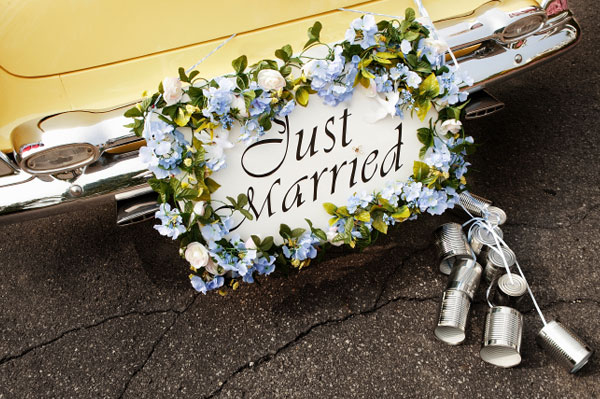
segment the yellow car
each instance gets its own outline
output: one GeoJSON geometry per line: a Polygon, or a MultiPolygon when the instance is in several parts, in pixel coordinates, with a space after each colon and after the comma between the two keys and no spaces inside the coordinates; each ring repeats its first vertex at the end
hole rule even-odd
{"type": "MultiPolygon", "coordinates": [[[[406,7],[416,7],[410,0],[380,0],[355,3],[341,0],[272,2],[263,0],[221,2],[134,0],[127,1],[103,0],[74,2],[65,0],[20,2],[0,0],[0,113],[0,222],[9,222],[62,210],[97,199],[117,201],[117,223],[130,223],[153,215],[157,204],[146,182],[150,174],[138,157],[138,149],[144,142],[123,126],[129,122],[122,114],[146,90],[153,90],[162,77],[175,75],[178,67],[193,65],[234,32],[237,36],[199,67],[202,76],[213,77],[229,71],[231,60],[245,53],[251,62],[269,57],[273,50],[289,43],[294,48],[301,48],[306,36],[306,29],[319,19],[325,27],[320,38],[327,43],[343,39],[348,23],[358,15],[340,7],[392,16],[403,15],[406,7]]],[[[423,2],[440,36],[447,41],[458,61],[474,80],[473,86],[463,88],[470,92],[472,100],[467,109],[467,118],[475,118],[500,109],[503,105],[483,90],[488,83],[512,75],[558,55],[573,47],[580,38],[580,29],[565,0],[459,0],[451,2],[432,0],[423,2]]]]}

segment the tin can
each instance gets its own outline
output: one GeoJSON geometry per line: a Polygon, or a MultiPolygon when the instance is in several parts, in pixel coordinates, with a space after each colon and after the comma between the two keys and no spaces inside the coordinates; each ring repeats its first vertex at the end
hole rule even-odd
{"type": "Polygon", "coordinates": [[[486,208],[492,205],[492,201],[468,192],[463,192],[459,194],[459,200],[461,205],[470,213],[474,216],[482,217],[486,208]]]}
{"type": "Polygon", "coordinates": [[[456,223],[446,223],[437,228],[434,232],[434,242],[438,250],[439,267],[441,272],[444,274],[449,275],[454,265],[457,260],[473,258],[472,257],[471,249],[468,243],[465,235],[460,224],[456,223]]]}
{"type": "Polygon", "coordinates": [[[594,351],[572,331],[557,321],[550,321],[541,329],[536,338],[538,344],[542,347],[557,361],[571,373],[575,373],[588,363],[588,362],[594,351]]]}
{"type": "MultiPolygon", "coordinates": [[[[493,248],[487,253],[487,255],[483,274],[487,283],[491,283],[494,279],[500,275],[505,268],[504,262],[500,252],[493,248]]],[[[509,268],[513,266],[516,260],[516,256],[513,251],[505,247],[501,247],[502,254],[503,254],[509,268]]]]}
{"type": "Polygon", "coordinates": [[[485,325],[483,343],[480,352],[480,357],[486,362],[501,367],[507,368],[517,366],[521,361],[521,357],[520,350],[522,337],[523,321],[523,317],[521,313],[513,308],[502,306],[495,306],[487,310],[485,325]]]}
{"type": "Polygon", "coordinates": [[[481,265],[472,259],[461,260],[456,263],[452,269],[447,285],[447,290],[456,290],[464,292],[472,301],[476,293],[481,277],[483,269],[481,265]]]}
{"type": "Polygon", "coordinates": [[[496,281],[496,289],[493,301],[494,306],[506,306],[518,309],[520,304],[524,297],[527,290],[527,282],[522,276],[512,273],[511,275],[505,274],[501,275],[496,281]]]}
{"type": "Polygon", "coordinates": [[[505,212],[501,209],[497,207],[493,206],[489,206],[487,209],[488,213],[488,219],[491,224],[498,225],[502,225],[506,222],[507,218],[507,216],[505,212]]]}
{"type": "Polygon", "coordinates": [[[446,290],[443,294],[441,303],[439,309],[438,320],[434,332],[435,336],[440,340],[451,345],[457,345],[463,342],[466,336],[465,332],[471,301],[468,295],[462,291],[456,290],[446,290]]]}
{"type": "MultiPolygon", "coordinates": [[[[490,231],[480,225],[474,225],[471,231],[470,245],[473,250],[477,256],[480,256],[480,259],[485,260],[489,251],[490,247],[497,245],[496,241],[494,237],[490,231]]],[[[500,238],[503,238],[503,233],[500,228],[496,226],[493,230],[500,238]]]]}

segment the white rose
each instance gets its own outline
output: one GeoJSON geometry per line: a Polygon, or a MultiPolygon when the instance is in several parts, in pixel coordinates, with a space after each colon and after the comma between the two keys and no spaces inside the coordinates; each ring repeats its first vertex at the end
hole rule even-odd
{"type": "Polygon", "coordinates": [[[195,268],[199,268],[207,265],[209,259],[209,255],[207,249],[201,243],[197,242],[192,242],[186,247],[185,254],[185,259],[195,268]]]}
{"type": "Polygon", "coordinates": [[[414,88],[418,88],[422,80],[420,76],[416,73],[412,71],[409,71],[408,74],[406,81],[408,86],[414,88]]]}
{"type": "Polygon", "coordinates": [[[425,40],[425,46],[430,48],[434,50],[437,54],[441,54],[445,53],[448,49],[448,45],[445,41],[441,40],[437,40],[430,38],[426,39],[425,40]]]}
{"type": "Polygon", "coordinates": [[[239,111],[239,115],[243,117],[248,117],[248,113],[246,107],[245,101],[243,96],[236,96],[238,95],[234,96],[232,101],[231,104],[231,108],[237,108],[239,111]]]}
{"type": "Polygon", "coordinates": [[[458,120],[454,119],[450,119],[443,122],[441,126],[442,133],[446,134],[450,133],[454,134],[459,132],[460,131],[462,127],[462,123],[458,120]]]}
{"type": "Polygon", "coordinates": [[[327,233],[326,232],[327,239],[332,245],[336,246],[340,246],[344,244],[344,242],[343,240],[333,241],[333,240],[338,234],[337,229],[334,227],[330,227],[327,233]]]}
{"type": "Polygon", "coordinates": [[[193,212],[197,215],[200,216],[203,216],[205,211],[206,203],[205,201],[199,201],[194,204],[193,212]]]}
{"type": "Polygon", "coordinates": [[[262,69],[258,74],[258,83],[261,88],[265,90],[277,90],[283,88],[286,84],[285,78],[278,71],[271,69],[262,69]]]}
{"type": "Polygon", "coordinates": [[[162,80],[163,92],[163,98],[168,106],[172,105],[180,101],[183,95],[183,92],[181,82],[179,78],[171,77],[167,77],[162,80]]]}

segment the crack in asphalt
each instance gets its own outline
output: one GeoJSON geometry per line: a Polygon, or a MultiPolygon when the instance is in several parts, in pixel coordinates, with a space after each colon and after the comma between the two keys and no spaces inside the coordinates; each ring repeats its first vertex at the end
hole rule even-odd
{"type": "Polygon", "coordinates": [[[253,361],[248,362],[239,367],[224,380],[219,383],[219,387],[211,393],[203,397],[205,399],[210,399],[221,393],[224,387],[239,374],[246,370],[270,361],[275,358],[282,352],[291,347],[313,332],[317,328],[335,324],[340,324],[356,317],[372,314],[389,305],[400,301],[413,302],[419,302],[436,301],[439,299],[439,295],[428,297],[421,297],[397,296],[382,303],[377,305],[386,288],[388,283],[387,279],[391,277],[410,259],[416,255],[429,249],[430,245],[426,247],[420,248],[413,251],[403,258],[393,270],[388,275],[385,282],[382,284],[382,288],[376,298],[376,300],[371,308],[353,313],[340,318],[329,319],[321,322],[315,323],[298,334],[295,338],[278,348],[273,352],[268,353],[253,361]]]}
{"type": "Polygon", "coordinates": [[[42,342],[27,348],[17,354],[5,356],[4,358],[0,359],[0,366],[11,361],[22,357],[35,350],[43,348],[60,340],[66,336],[78,331],[81,331],[96,327],[112,320],[134,316],[148,316],[157,314],[178,313],[178,311],[173,309],[162,309],[164,310],[141,311],[132,311],[116,315],[113,315],[105,318],[92,324],[72,328],[63,332],[57,336],[47,341],[42,342]]]}
{"type": "Polygon", "coordinates": [[[123,397],[127,391],[131,382],[143,369],[150,360],[154,354],[155,350],[165,337],[169,331],[173,328],[177,321],[180,316],[184,313],[194,304],[197,299],[199,295],[196,293],[191,301],[187,304],[183,310],[179,311],[174,311],[175,315],[171,323],[162,333],[154,343],[150,351],[141,365],[136,368],[125,384],[125,385],[118,397],[119,399],[123,397]]]}

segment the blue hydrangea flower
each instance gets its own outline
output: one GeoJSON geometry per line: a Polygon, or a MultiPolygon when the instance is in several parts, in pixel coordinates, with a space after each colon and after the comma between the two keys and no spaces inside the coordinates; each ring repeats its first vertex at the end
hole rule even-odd
{"type": "Polygon", "coordinates": [[[154,225],[154,227],[161,235],[170,237],[174,240],[178,238],[181,234],[185,233],[186,229],[183,225],[183,221],[179,211],[177,208],[171,209],[171,206],[167,203],[160,204],[159,210],[155,212],[155,217],[161,221],[161,225],[154,225]]]}
{"type": "Polygon", "coordinates": [[[178,168],[182,161],[182,155],[189,144],[181,133],[172,126],[165,122],[159,119],[153,120],[148,119],[144,129],[143,135],[146,140],[146,146],[141,147],[139,152],[142,162],[146,163],[148,168],[157,178],[162,179],[180,173],[180,169],[178,168]]]}
{"type": "Polygon", "coordinates": [[[283,253],[285,257],[294,261],[294,260],[298,263],[307,259],[314,259],[317,255],[317,251],[314,245],[319,243],[319,239],[314,236],[309,232],[306,232],[296,240],[288,241],[286,243],[282,248],[283,253]]]}
{"type": "Polygon", "coordinates": [[[278,111],[278,116],[283,117],[284,117],[290,114],[294,109],[296,104],[294,100],[292,100],[288,102],[278,111]]]}
{"type": "Polygon", "coordinates": [[[448,207],[447,202],[447,196],[445,191],[441,190],[440,191],[426,187],[423,187],[420,196],[418,200],[418,205],[421,212],[427,211],[430,215],[439,215],[443,213],[448,207]]]}
{"type": "Polygon", "coordinates": [[[213,114],[223,117],[230,112],[230,109],[234,96],[232,92],[235,87],[234,83],[230,78],[218,77],[215,80],[219,87],[210,87],[206,89],[203,89],[203,93],[207,100],[207,106],[202,111],[204,116],[211,119],[210,120],[214,123],[218,122],[215,119],[213,114]]]}
{"type": "Polygon", "coordinates": [[[220,276],[215,277],[212,281],[206,282],[201,278],[197,276],[193,276],[190,278],[192,286],[195,290],[204,294],[208,291],[216,289],[222,287],[224,283],[224,278],[220,276]]]}
{"type": "Polygon", "coordinates": [[[408,203],[414,201],[418,198],[421,193],[422,183],[418,182],[419,183],[413,182],[408,182],[410,183],[404,185],[403,191],[401,195],[401,198],[408,203]]]}
{"type": "Polygon", "coordinates": [[[270,93],[271,92],[264,91],[260,96],[255,98],[251,103],[249,112],[250,116],[257,116],[265,112],[270,112],[270,108],[272,99],[270,93]]]}
{"type": "Polygon", "coordinates": [[[358,207],[366,208],[369,204],[374,198],[372,194],[368,194],[364,191],[359,194],[355,194],[350,197],[347,202],[347,206],[348,212],[352,214],[356,211],[358,207]]]}
{"type": "Polygon", "coordinates": [[[374,35],[377,33],[378,29],[373,15],[366,15],[356,19],[351,23],[351,27],[346,31],[345,38],[348,41],[352,44],[360,44],[361,48],[366,49],[370,47],[374,46],[378,43],[374,35]],[[356,40],[356,31],[360,31],[362,34],[362,38],[358,43],[356,40]]]}
{"type": "Polygon", "coordinates": [[[453,160],[453,157],[449,150],[447,145],[440,139],[438,137],[434,137],[434,145],[428,149],[426,153],[425,152],[424,162],[433,167],[443,172],[448,172],[451,164],[453,160]]]}

